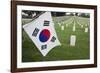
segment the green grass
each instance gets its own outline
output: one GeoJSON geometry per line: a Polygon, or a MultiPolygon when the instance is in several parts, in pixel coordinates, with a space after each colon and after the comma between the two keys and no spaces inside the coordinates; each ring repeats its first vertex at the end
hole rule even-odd
{"type": "Polygon", "coordinates": [[[23,41],[22,39],[22,62],[30,62],[45,61],[50,61],[65,60],[72,60],[85,59],[89,59],[90,55],[89,57],[89,32],[85,33],[87,32],[84,32],[85,26],[88,23],[89,19],[90,18],[74,17],[72,16],[67,19],[61,22],[61,24],[65,26],[65,30],[62,31],[60,26],[59,26],[57,22],[61,21],[57,18],[57,21],[55,16],[54,18],[53,16],[54,24],[55,22],[55,27],[59,41],[61,42],[61,46],[58,46],[52,49],[45,57],[43,56],[42,55],[34,44],[23,29],[22,33],[23,31],[22,37],[23,41]],[[76,35],[76,45],[74,46],[70,46],[70,36],[72,35],[76,35]],[[76,26],[76,30],[74,33],[72,30],[73,25],[74,21],[76,26]],[[83,25],[85,25],[84,26],[82,29],[80,26],[77,22],[78,22],[83,25]],[[66,27],[66,24],[68,24],[68,27],[66,27]],[[84,24],[83,23],[84,21],[84,24]]]}

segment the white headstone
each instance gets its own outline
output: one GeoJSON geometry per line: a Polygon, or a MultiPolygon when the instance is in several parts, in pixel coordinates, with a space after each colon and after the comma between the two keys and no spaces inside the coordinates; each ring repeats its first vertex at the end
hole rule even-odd
{"type": "Polygon", "coordinates": [[[88,28],[85,28],[85,32],[88,32],[88,28]]]}
{"type": "Polygon", "coordinates": [[[70,46],[75,46],[76,40],[76,36],[75,35],[71,35],[70,38],[70,46]]]}
{"type": "Polygon", "coordinates": [[[61,26],[61,30],[64,30],[64,26],[61,26]]]}
{"type": "Polygon", "coordinates": [[[75,31],[75,26],[73,26],[73,31],[75,31]]]}

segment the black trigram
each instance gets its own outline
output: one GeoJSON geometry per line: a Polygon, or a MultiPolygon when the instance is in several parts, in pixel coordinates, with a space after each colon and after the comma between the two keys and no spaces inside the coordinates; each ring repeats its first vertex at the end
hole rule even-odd
{"type": "Polygon", "coordinates": [[[57,38],[53,36],[51,39],[52,42],[55,42],[56,39],[57,38]]]}
{"type": "Polygon", "coordinates": [[[43,25],[45,26],[49,26],[50,21],[45,20],[43,25]]]}
{"type": "Polygon", "coordinates": [[[41,46],[41,50],[47,49],[47,45],[46,44],[41,46]]]}
{"type": "Polygon", "coordinates": [[[32,34],[32,36],[35,36],[36,37],[39,31],[38,27],[37,29],[36,27],[32,34]]]}

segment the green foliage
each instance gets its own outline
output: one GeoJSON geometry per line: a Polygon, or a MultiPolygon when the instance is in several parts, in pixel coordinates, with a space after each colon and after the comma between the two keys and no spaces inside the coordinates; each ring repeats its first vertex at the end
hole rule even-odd
{"type": "Polygon", "coordinates": [[[81,15],[79,16],[89,18],[90,16],[90,14],[86,13],[81,13],[81,15]]]}

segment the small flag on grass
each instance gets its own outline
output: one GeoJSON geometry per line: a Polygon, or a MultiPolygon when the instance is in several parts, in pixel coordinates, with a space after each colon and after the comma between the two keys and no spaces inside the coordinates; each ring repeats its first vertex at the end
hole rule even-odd
{"type": "Polygon", "coordinates": [[[44,56],[46,56],[51,49],[57,46],[61,45],[56,34],[55,27],[54,29],[54,24],[52,19],[51,12],[46,12],[42,14],[37,18],[31,22],[27,24],[26,23],[23,27],[25,31],[28,35],[30,38],[34,43],[39,50],[42,54],[44,56]]]}

